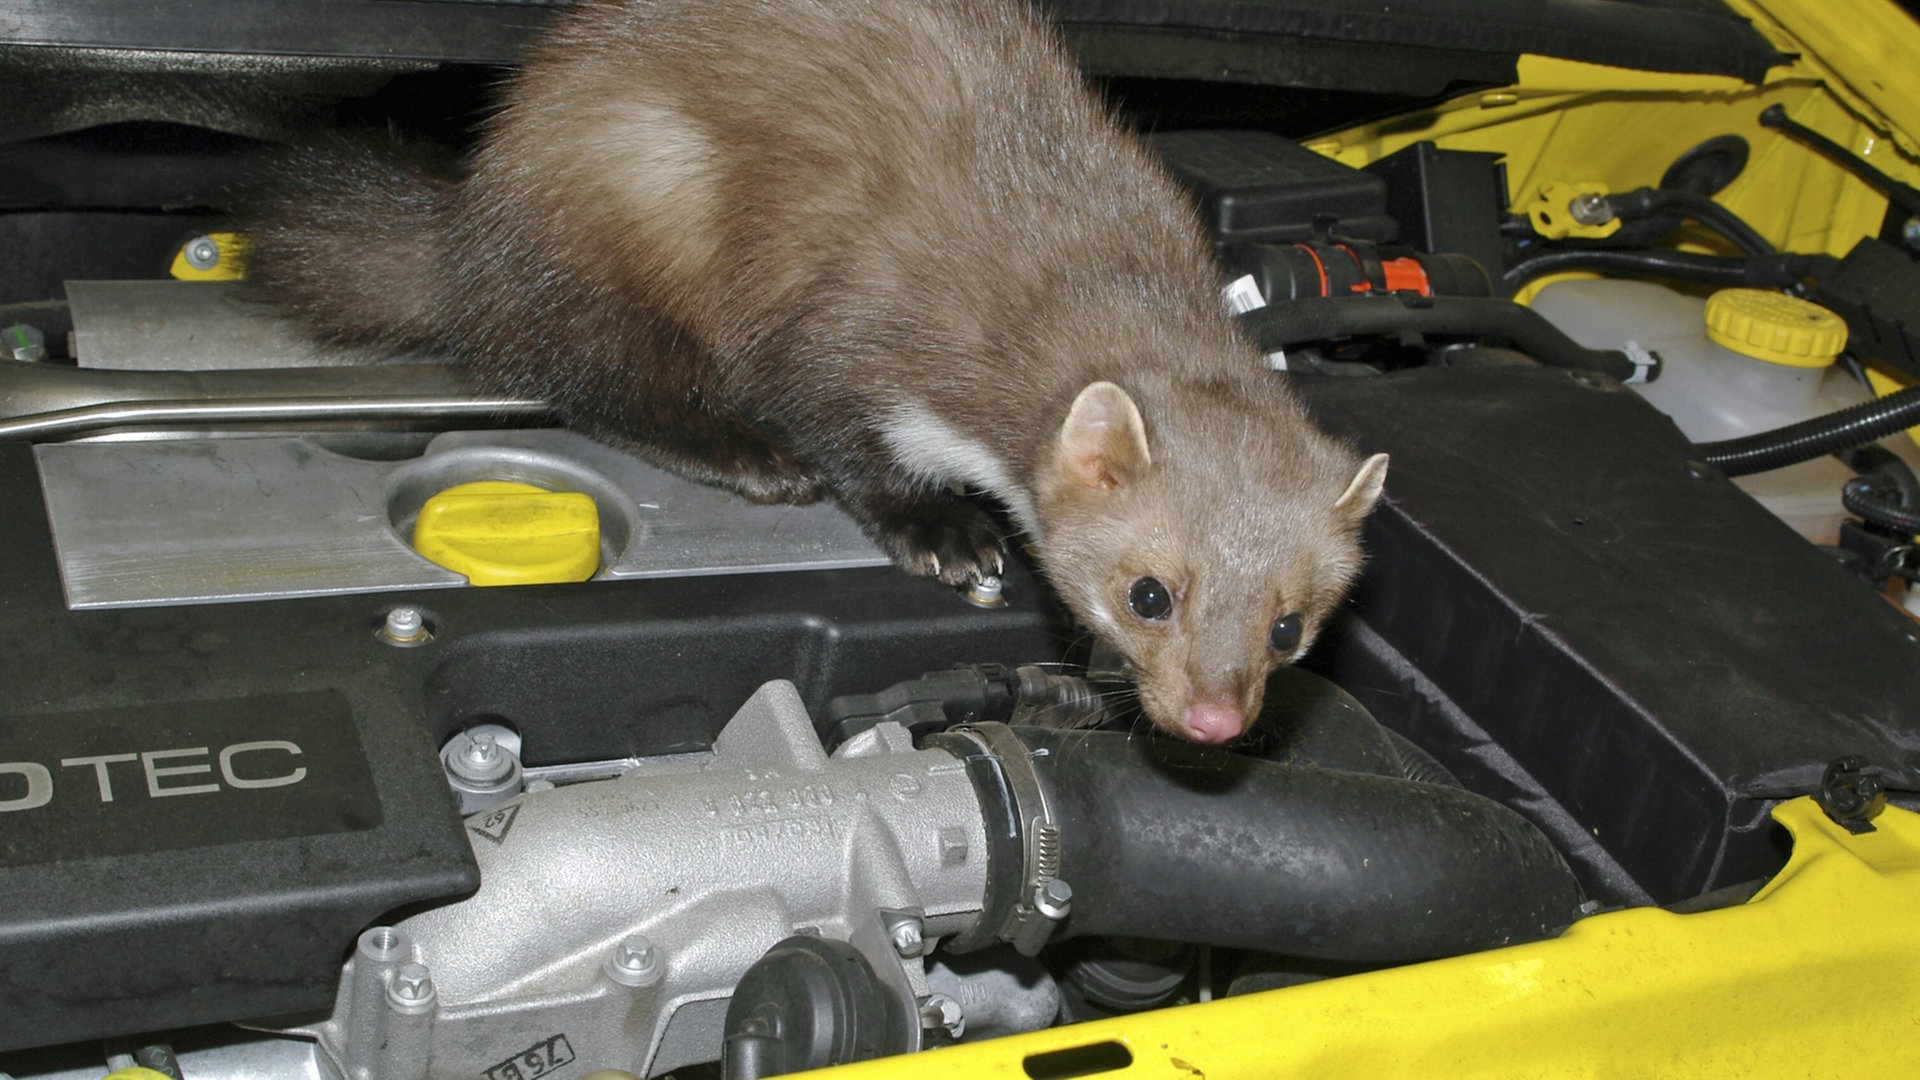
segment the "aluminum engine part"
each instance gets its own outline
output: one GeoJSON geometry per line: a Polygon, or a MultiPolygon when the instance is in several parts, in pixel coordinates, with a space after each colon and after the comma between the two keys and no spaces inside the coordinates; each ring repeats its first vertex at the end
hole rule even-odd
{"type": "Polygon", "coordinates": [[[601,519],[604,579],[880,566],[889,561],[835,505],[765,507],[663,471],[567,430],[444,432],[418,458],[397,462],[347,458],[303,437],[39,445],[34,449],[68,602],[74,609],[205,603],[339,593],[461,587],[465,577],[425,560],[409,546],[414,516],[429,496],[473,480],[508,479],[593,495],[601,519]]]}
{"type": "Polygon", "coordinates": [[[982,814],[963,763],[944,750],[917,751],[900,725],[882,724],[826,756],[794,686],[780,680],[763,685],[718,735],[710,758],[644,763],[621,777],[532,792],[467,821],[483,885],[473,897],[367,933],[346,968],[331,1019],[299,1032],[315,1037],[335,1074],[355,1080],[411,1080],[431,1076],[491,1076],[508,1064],[529,1075],[574,1060],[580,1069],[621,1068],[652,1075],[720,1056],[728,998],[743,973],[772,945],[797,932],[850,941],[869,960],[910,1018],[929,991],[919,957],[903,958],[891,930],[900,911],[919,915],[926,947],[977,922],[985,888],[987,849],[982,814]]]}
{"type": "Polygon", "coordinates": [[[1023,956],[1008,946],[1000,949],[939,957],[928,965],[927,976],[931,989],[954,1000],[963,1012],[966,1026],[965,1040],[972,1041],[1039,1030],[1053,1025],[1061,1010],[1061,992],[1050,971],[1038,960],[1023,956]]]}

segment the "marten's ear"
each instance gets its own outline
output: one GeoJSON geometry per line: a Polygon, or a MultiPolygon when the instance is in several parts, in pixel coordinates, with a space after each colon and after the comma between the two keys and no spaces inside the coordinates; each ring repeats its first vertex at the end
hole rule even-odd
{"type": "Polygon", "coordinates": [[[1389,459],[1387,454],[1379,453],[1370,457],[1361,465],[1346,490],[1335,503],[1335,510],[1355,521],[1365,518],[1373,509],[1382,493],[1389,459]]]}
{"type": "Polygon", "coordinates": [[[1105,381],[1088,384],[1076,398],[1060,431],[1054,461],[1061,474],[1078,485],[1100,491],[1111,491],[1144,478],[1151,464],[1142,417],[1133,400],[1118,386],[1105,381]]]}

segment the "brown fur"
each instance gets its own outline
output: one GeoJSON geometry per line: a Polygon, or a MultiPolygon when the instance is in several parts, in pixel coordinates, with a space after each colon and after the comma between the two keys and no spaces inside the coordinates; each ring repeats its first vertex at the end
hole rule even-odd
{"type": "Polygon", "coordinates": [[[350,159],[256,240],[255,277],[331,341],[397,349],[432,343],[463,356],[498,390],[546,395],[578,423],[683,473],[769,501],[836,497],[904,567],[954,582],[999,564],[998,536],[978,508],[945,490],[956,479],[987,487],[1015,510],[1068,604],[1139,666],[1147,715],[1173,731],[1196,699],[1231,701],[1251,716],[1276,657],[1265,644],[1272,619],[1299,610],[1316,629],[1360,565],[1354,532],[1378,493],[1377,481],[1336,510],[1359,462],[1312,427],[1280,380],[1265,374],[1222,310],[1210,250],[1187,200],[1138,142],[1120,130],[1084,88],[1048,27],[1020,0],[600,0],[564,15],[509,84],[463,184],[444,185],[350,159]],[[1137,403],[1149,461],[1126,462],[1123,444],[1083,443],[1122,474],[1089,486],[1060,453],[1063,425],[1081,390],[1104,379],[1137,403]],[[368,282],[337,248],[342,224],[357,219],[407,273],[368,282]],[[1175,615],[1150,626],[1126,612],[1127,584],[1151,573],[1176,591],[1175,615]],[[899,430],[968,439],[952,467],[901,451],[899,430]],[[383,188],[357,211],[355,191],[383,188]]]}

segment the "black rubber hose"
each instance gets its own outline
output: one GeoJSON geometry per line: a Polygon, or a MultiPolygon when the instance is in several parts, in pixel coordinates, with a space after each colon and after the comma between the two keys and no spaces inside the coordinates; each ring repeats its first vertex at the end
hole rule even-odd
{"type": "Polygon", "coordinates": [[[1398,733],[1388,729],[1383,729],[1398,756],[1401,774],[1407,779],[1419,782],[1457,788],[1462,786],[1456,777],[1422,747],[1398,733]]]}
{"type": "Polygon", "coordinates": [[[1642,369],[1620,351],[1587,349],[1572,340],[1550,322],[1528,308],[1504,300],[1458,297],[1391,296],[1312,298],[1275,303],[1240,315],[1242,326],[1263,350],[1271,352],[1303,343],[1372,335],[1425,334],[1503,338],[1541,363],[1554,367],[1603,373],[1623,382],[1634,381],[1644,370],[1646,381],[1657,377],[1658,367],[1642,369]]]}
{"type": "Polygon", "coordinates": [[[1590,271],[1627,276],[1659,277],[1725,287],[1782,288],[1796,285],[1806,278],[1821,278],[1837,267],[1839,261],[1829,256],[1790,253],[1744,256],[1724,256],[1659,249],[1632,250],[1591,248],[1558,248],[1526,256],[1504,272],[1502,282],[1510,292],[1543,275],[1567,271],[1590,271]]]}
{"type": "Polygon", "coordinates": [[[1920,514],[1900,504],[1898,495],[1891,482],[1880,478],[1858,477],[1844,484],[1842,491],[1842,503],[1847,510],[1869,523],[1910,536],[1920,533],[1920,514]]]}
{"type": "Polygon", "coordinates": [[[1736,214],[1707,196],[1691,191],[1644,187],[1609,196],[1607,200],[1616,215],[1624,219],[1638,219],[1664,212],[1670,212],[1695,221],[1713,230],[1749,254],[1770,254],[1776,251],[1773,245],[1736,214]]]}
{"type": "Polygon", "coordinates": [[[1373,774],[1457,787],[1458,780],[1420,747],[1380,724],[1358,701],[1331,680],[1294,666],[1281,667],[1268,678],[1262,714],[1248,748],[1256,755],[1281,764],[1373,774]]]}
{"type": "Polygon", "coordinates": [[[1910,387],[1878,399],[1792,425],[1736,439],[1698,445],[1702,459],[1732,477],[1774,470],[1872,442],[1920,423],[1920,387],[1910,387]]]}
{"type": "Polygon", "coordinates": [[[1380,776],[1287,766],[1212,748],[1115,732],[1062,732],[1016,727],[1017,736],[1034,751],[1032,760],[1060,828],[1059,877],[1072,885],[1071,909],[1061,934],[1140,937],[1246,948],[1306,958],[1387,964],[1453,955],[1552,936],[1579,916],[1582,894],[1562,857],[1532,825],[1504,806],[1463,790],[1380,776]]]}
{"type": "Polygon", "coordinates": [[[1870,479],[1896,499],[1896,505],[1906,509],[1920,511],[1920,478],[1904,460],[1890,450],[1876,444],[1836,453],[1836,457],[1861,476],[1870,479]]]}

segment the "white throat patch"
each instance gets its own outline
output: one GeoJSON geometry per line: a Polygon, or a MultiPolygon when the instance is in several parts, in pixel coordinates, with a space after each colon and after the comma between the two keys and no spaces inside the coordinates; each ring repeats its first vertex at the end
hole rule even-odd
{"type": "Polygon", "coordinates": [[[906,404],[891,408],[881,425],[882,436],[900,467],[939,486],[959,482],[983,490],[1003,503],[1022,529],[1037,540],[1039,534],[1032,499],[1014,480],[1005,462],[981,441],[965,436],[920,405],[906,404]]]}

